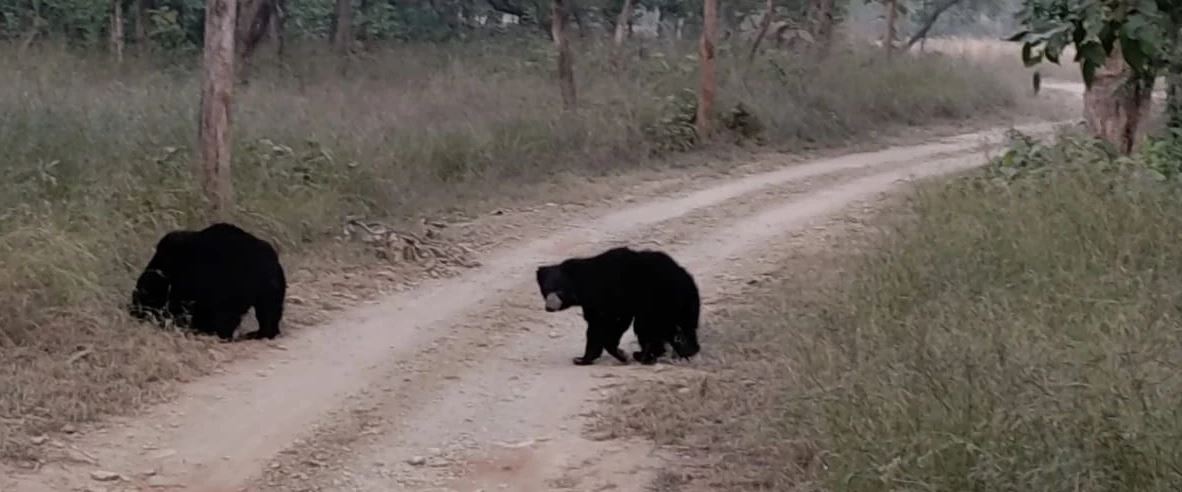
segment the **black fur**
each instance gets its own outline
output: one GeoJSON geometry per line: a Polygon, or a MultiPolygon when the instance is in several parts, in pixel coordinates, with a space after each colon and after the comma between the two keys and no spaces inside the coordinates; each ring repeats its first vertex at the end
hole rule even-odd
{"type": "Polygon", "coordinates": [[[231,340],[245,313],[253,306],[260,329],[243,338],[273,338],[279,335],[286,288],[286,279],[276,251],[272,245],[231,224],[218,223],[199,231],[181,230],[168,233],[157,243],[154,255],[138,279],[129,308],[131,314],[140,319],[154,318],[160,323],[170,317],[180,326],[190,326],[198,332],[215,334],[225,340],[231,340]]]}
{"type": "Polygon", "coordinates": [[[591,364],[605,351],[621,362],[627,364],[627,358],[619,349],[620,339],[631,323],[641,348],[632,357],[643,364],[652,364],[664,353],[667,342],[681,358],[689,358],[700,351],[697,337],[700,309],[699,293],[693,277],[666,253],[646,250],[639,251],[622,247],[612,249],[593,257],[568,259],[558,264],[542,266],[537,269],[536,277],[543,299],[555,293],[561,301],[561,305],[547,305],[549,311],[558,311],[581,305],[587,325],[585,354],[573,360],[576,365],[591,364]]]}

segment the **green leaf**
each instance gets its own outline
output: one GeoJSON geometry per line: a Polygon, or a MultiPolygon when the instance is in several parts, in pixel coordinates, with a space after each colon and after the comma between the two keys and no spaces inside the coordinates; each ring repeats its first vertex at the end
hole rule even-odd
{"type": "Polygon", "coordinates": [[[1143,72],[1148,70],[1149,56],[1143,51],[1140,43],[1135,39],[1125,36],[1120,36],[1122,56],[1125,60],[1135,72],[1143,72]]]}
{"type": "Polygon", "coordinates": [[[1096,41],[1086,42],[1078,47],[1075,60],[1076,62],[1087,61],[1097,65],[1103,64],[1106,60],[1108,54],[1104,51],[1103,47],[1098,40],[1096,41]]]}

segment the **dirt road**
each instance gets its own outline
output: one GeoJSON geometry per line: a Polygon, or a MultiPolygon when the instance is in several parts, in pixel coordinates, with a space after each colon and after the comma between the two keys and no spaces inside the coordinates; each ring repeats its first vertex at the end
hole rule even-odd
{"type": "MultiPolygon", "coordinates": [[[[85,490],[291,491],[492,490],[642,490],[664,460],[649,443],[596,439],[581,432],[585,419],[607,387],[624,378],[653,377],[693,370],[694,362],[623,366],[606,356],[593,367],[573,367],[571,357],[581,354],[584,324],[577,311],[546,313],[532,280],[534,266],[623,244],[665,248],[697,276],[708,312],[712,299],[748,280],[775,259],[777,238],[803,231],[836,212],[890,190],[907,179],[959,171],[983,163],[982,145],[1000,143],[1001,130],[942,139],[936,142],[808,162],[614,210],[585,210],[548,233],[541,227],[481,258],[482,266],[457,277],[437,280],[349,313],[327,325],[294,333],[223,373],[190,384],[179,399],[135,417],[109,423],[72,441],[79,463],[51,463],[38,472],[0,478],[0,489],[11,492],[85,490]]],[[[711,332],[726,326],[703,326],[703,356],[711,356],[711,332]]],[[[1022,128],[1045,133],[1050,124],[1022,128]]]]}

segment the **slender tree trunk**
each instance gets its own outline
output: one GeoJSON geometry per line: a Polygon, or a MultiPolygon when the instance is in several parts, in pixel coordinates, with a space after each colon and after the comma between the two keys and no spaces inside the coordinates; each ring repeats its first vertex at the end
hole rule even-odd
{"type": "Polygon", "coordinates": [[[566,11],[562,0],[553,0],[551,15],[551,28],[553,40],[557,53],[557,72],[564,109],[569,111],[576,109],[577,103],[575,82],[573,72],[573,56],[570,49],[565,28],[566,18],[566,11]]]}
{"type": "Polygon", "coordinates": [[[711,122],[716,94],[715,53],[715,43],[717,38],[718,22],[718,0],[704,0],[703,17],[703,26],[701,34],[699,47],[700,67],[700,80],[696,120],[696,131],[699,138],[704,140],[710,137],[712,127],[711,122]]]}
{"type": "Polygon", "coordinates": [[[1167,68],[1166,78],[1167,90],[1166,123],[1168,128],[1182,131],[1182,26],[1175,26],[1172,30],[1172,51],[1167,68]]]}
{"type": "Polygon", "coordinates": [[[233,209],[233,191],[231,174],[231,142],[230,138],[234,63],[235,58],[236,0],[206,0],[206,7],[201,95],[201,112],[198,138],[201,154],[201,185],[212,216],[221,219],[226,219],[233,209]]]}
{"type": "Polygon", "coordinates": [[[285,56],[286,46],[286,30],[287,4],[287,0],[275,0],[275,18],[272,24],[273,34],[276,44],[276,57],[281,59],[285,56]]]}
{"type": "Polygon", "coordinates": [[[352,30],[352,17],[353,11],[352,4],[352,0],[336,0],[335,15],[335,27],[333,35],[333,47],[340,55],[346,55],[350,53],[352,46],[353,37],[352,30]]]}
{"type": "Polygon", "coordinates": [[[938,5],[935,9],[925,20],[920,28],[906,43],[905,48],[909,49],[917,43],[921,43],[921,52],[928,34],[934,25],[939,19],[942,14],[952,7],[964,0],[945,0],[944,3],[938,5]]]}
{"type": "Polygon", "coordinates": [[[110,29],[110,46],[111,52],[117,63],[123,63],[124,45],[124,17],[123,13],[122,0],[111,0],[111,6],[110,29]]]}
{"type": "Polygon", "coordinates": [[[828,57],[833,41],[834,9],[834,0],[814,0],[813,5],[813,13],[810,33],[814,39],[817,47],[817,54],[822,58],[828,57]]]}
{"type": "Polygon", "coordinates": [[[625,41],[629,38],[631,31],[630,27],[632,19],[634,5],[633,0],[624,0],[623,4],[616,20],[613,39],[614,47],[614,51],[612,55],[612,62],[617,68],[622,66],[625,51],[624,48],[625,41]]]}
{"type": "Polygon", "coordinates": [[[1119,43],[1117,43],[1105,64],[1097,69],[1091,86],[1086,89],[1084,99],[1084,116],[1088,128],[1095,136],[1112,144],[1121,152],[1127,154],[1132,152],[1140,142],[1140,126],[1151,106],[1152,83],[1131,83],[1132,71],[1124,61],[1119,43]]]}
{"type": "Polygon", "coordinates": [[[885,51],[888,57],[892,56],[894,52],[894,46],[896,38],[896,27],[898,12],[897,0],[886,0],[886,6],[887,10],[886,15],[886,34],[884,42],[885,51]]]}
{"type": "Polygon", "coordinates": [[[774,11],[774,0],[766,0],[765,7],[765,12],[761,19],[757,33],[752,43],[748,58],[748,63],[753,62],[758,52],[759,47],[762,41],[765,37],[772,22],[774,11]]]}
{"type": "Polygon", "coordinates": [[[617,49],[620,49],[628,38],[631,31],[630,26],[632,21],[634,9],[634,4],[633,0],[624,0],[620,11],[618,15],[614,31],[614,43],[617,49]]]}
{"type": "Polygon", "coordinates": [[[148,0],[135,0],[135,11],[134,39],[138,50],[142,51],[146,51],[147,43],[148,5],[148,0]]]}
{"type": "Polygon", "coordinates": [[[235,44],[238,52],[240,77],[244,80],[250,59],[257,47],[268,31],[274,14],[274,0],[239,0],[239,10],[237,22],[237,30],[235,36],[235,44]]]}

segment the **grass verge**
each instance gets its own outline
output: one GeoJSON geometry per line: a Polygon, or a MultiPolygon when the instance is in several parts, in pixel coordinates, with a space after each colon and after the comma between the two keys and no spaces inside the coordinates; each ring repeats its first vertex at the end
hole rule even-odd
{"type": "Polygon", "coordinates": [[[1175,266],[1182,252],[1182,191],[1176,173],[1154,169],[1165,146],[1155,146],[1133,159],[1117,159],[1090,141],[1067,137],[1050,147],[1022,140],[987,173],[919,187],[899,214],[876,222],[890,226],[850,231],[801,249],[774,277],[780,279],[747,295],[756,301],[736,310],[714,314],[709,326],[727,327],[710,333],[704,367],[672,383],[645,383],[616,395],[604,428],[647,434],[700,460],[683,489],[744,490],[1137,490],[1168,491],[1182,487],[1182,449],[1177,438],[1182,429],[1182,377],[1179,372],[1182,271],[1175,266]]]}
{"type": "MultiPolygon", "coordinates": [[[[235,221],[278,244],[289,271],[309,272],[322,267],[312,260],[340,252],[332,239],[348,214],[404,223],[478,203],[528,197],[536,185],[555,182],[559,177],[614,175],[678,162],[660,157],[693,147],[687,93],[696,79],[691,46],[651,45],[620,71],[610,70],[606,48],[588,44],[577,64],[582,109],[569,115],[557,111],[550,50],[545,44],[506,41],[497,43],[401,47],[372,51],[346,64],[313,50],[296,51],[285,63],[263,63],[251,68],[249,83],[236,90],[234,181],[239,203],[235,221]]],[[[9,76],[0,88],[0,137],[6,162],[0,169],[0,333],[0,458],[37,459],[35,437],[162,398],[172,383],[206,372],[231,349],[130,323],[121,308],[156,239],[167,230],[204,224],[190,171],[199,79],[186,60],[164,66],[134,59],[118,67],[98,58],[44,47],[22,56],[0,56],[0,72],[9,76]]],[[[722,119],[743,124],[726,139],[762,141],[784,149],[839,145],[893,126],[965,119],[1011,107],[1015,96],[1009,83],[969,60],[918,56],[882,63],[875,53],[849,52],[819,66],[786,55],[768,55],[752,66],[723,61],[720,75],[722,119]],[[739,102],[759,123],[734,118],[739,102]]]]}

